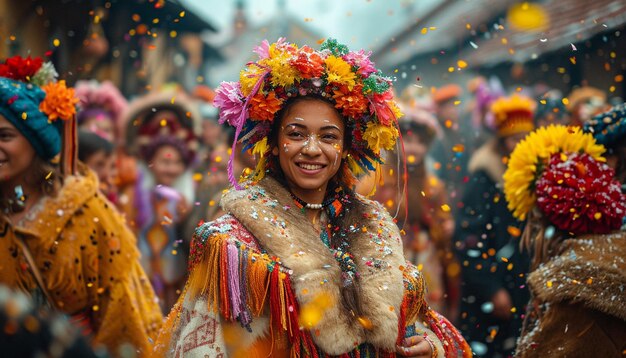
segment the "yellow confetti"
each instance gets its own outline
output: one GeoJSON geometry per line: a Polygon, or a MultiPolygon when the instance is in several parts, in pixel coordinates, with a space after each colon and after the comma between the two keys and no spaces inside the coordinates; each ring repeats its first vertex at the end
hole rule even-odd
{"type": "Polygon", "coordinates": [[[594,215],[594,219],[599,220],[602,218],[602,213],[600,212],[596,212],[594,215]]]}
{"type": "Polygon", "coordinates": [[[171,38],[176,38],[177,36],[177,32],[173,30],[169,32],[171,33],[169,34],[171,38]]]}
{"type": "Polygon", "coordinates": [[[511,236],[515,237],[519,237],[521,234],[521,230],[518,228],[514,226],[509,226],[507,227],[507,231],[511,236]]]}
{"type": "Polygon", "coordinates": [[[460,103],[461,105],[461,101],[459,100],[455,100],[454,103],[455,106],[459,105],[460,103]]]}
{"type": "Polygon", "coordinates": [[[99,310],[99,306],[98,305],[94,305],[93,307],[92,305],[92,310],[94,311],[98,311],[99,310]]]}
{"type": "Polygon", "coordinates": [[[567,106],[569,103],[569,102],[568,98],[563,98],[562,101],[563,104],[567,106]]]}
{"type": "MultiPolygon", "coordinates": [[[[374,326],[370,320],[368,318],[364,317],[357,317],[357,319],[359,323],[364,328],[367,330],[371,330],[374,326]]],[[[392,306],[391,308],[393,308],[392,306]]]]}
{"type": "Polygon", "coordinates": [[[455,68],[454,70],[454,67],[449,67],[448,70],[448,72],[451,72],[449,73],[454,72],[455,68]]]}
{"type": "Polygon", "coordinates": [[[428,32],[428,28],[425,27],[421,29],[421,34],[426,34],[428,32]]]}
{"type": "Polygon", "coordinates": [[[407,159],[408,163],[412,164],[415,163],[416,158],[415,157],[414,155],[409,155],[407,159]]]}
{"type": "Polygon", "coordinates": [[[185,11],[181,11],[179,14],[179,18],[180,16],[181,18],[185,16],[186,12],[185,14],[185,11]]]}
{"type": "Polygon", "coordinates": [[[547,281],[546,284],[547,287],[550,288],[551,288],[553,284],[552,285],[552,281],[547,281]]]}
{"type": "Polygon", "coordinates": [[[306,303],[301,307],[299,319],[301,325],[308,328],[312,328],[318,324],[322,317],[325,311],[334,304],[332,297],[327,293],[321,293],[316,296],[310,301],[306,303]]]}
{"type": "Polygon", "coordinates": [[[458,60],[457,63],[458,67],[461,68],[466,68],[468,65],[466,61],[462,60],[458,60]]]}
{"type": "Polygon", "coordinates": [[[59,47],[60,45],[60,40],[55,38],[53,41],[53,45],[56,47],[59,47]]]}
{"type": "Polygon", "coordinates": [[[160,126],[164,127],[168,124],[167,123],[166,119],[162,119],[160,122],[160,126]]]}
{"type": "Polygon", "coordinates": [[[26,112],[24,112],[21,114],[21,118],[24,120],[28,119],[26,118],[28,117],[26,112]]]}
{"type": "Polygon", "coordinates": [[[465,149],[463,144],[457,144],[452,147],[452,151],[456,153],[460,153],[464,152],[464,148],[465,149]]]}
{"type": "Polygon", "coordinates": [[[176,251],[175,249],[171,251],[172,256],[173,255],[177,255],[177,249],[176,251]]]}
{"type": "Polygon", "coordinates": [[[447,204],[443,204],[442,206],[441,204],[441,209],[445,212],[450,212],[451,210],[450,206],[447,204]]]}
{"type": "Polygon", "coordinates": [[[194,181],[198,182],[202,180],[203,176],[201,173],[195,173],[192,178],[193,178],[194,181]]]}
{"type": "Polygon", "coordinates": [[[612,86],[609,87],[609,90],[612,94],[614,91],[615,93],[616,87],[612,85],[612,86]]]}

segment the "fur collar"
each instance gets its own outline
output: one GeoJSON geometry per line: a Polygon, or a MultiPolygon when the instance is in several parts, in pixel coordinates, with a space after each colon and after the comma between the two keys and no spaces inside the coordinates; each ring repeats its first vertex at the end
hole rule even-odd
{"type": "Polygon", "coordinates": [[[503,178],[506,168],[502,161],[502,156],[499,155],[497,149],[497,139],[491,139],[478,149],[472,156],[468,165],[469,172],[472,173],[482,170],[486,172],[491,179],[496,183],[503,185],[503,178]]]}
{"type": "Polygon", "coordinates": [[[606,314],[614,316],[626,321],[626,266],[626,232],[622,231],[611,234],[605,235],[592,235],[566,240],[562,245],[561,255],[551,259],[529,275],[528,282],[531,289],[537,298],[543,302],[557,302],[566,301],[584,304],[587,308],[600,311],[606,314]]]}
{"type": "Polygon", "coordinates": [[[290,270],[294,290],[300,306],[307,306],[322,294],[330,298],[332,303],[323,313],[312,334],[315,343],[328,354],[337,355],[352,351],[357,345],[367,342],[379,348],[394,351],[398,332],[399,315],[404,289],[402,275],[404,260],[399,230],[386,211],[378,203],[359,197],[345,209],[344,225],[353,229],[349,238],[351,252],[354,256],[360,276],[362,306],[368,320],[372,323],[371,329],[366,329],[341,307],[341,270],[333,255],[323,243],[304,213],[295,206],[289,192],[274,179],[267,177],[255,185],[249,185],[242,191],[232,190],[226,193],[222,199],[222,205],[225,211],[237,218],[256,238],[269,255],[277,257],[281,264],[290,270]]]}

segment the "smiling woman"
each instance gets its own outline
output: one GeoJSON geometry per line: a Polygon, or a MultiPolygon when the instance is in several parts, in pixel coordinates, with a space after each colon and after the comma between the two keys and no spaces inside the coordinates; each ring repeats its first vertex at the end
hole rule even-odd
{"type": "Polygon", "coordinates": [[[134,238],[121,217],[98,190],[98,181],[94,173],[80,164],[75,172],[62,172],[54,159],[59,155],[65,160],[70,141],[62,140],[63,121],[74,121],[76,99],[72,89],[66,87],[64,81],[56,82],[54,68],[38,59],[14,57],[0,65],[0,260],[0,283],[31,296],[39,308],[51,308],[69,316],[89,338],[94,347],[105,347],[113,357],[128,349],[144,354],[151,350],[150,337],[155,335],[161,324],[162,317],[152,289],[140,265],[134,238]]]}
{"type": "Polygon", "coordinates": [[[393,149],[398,138],[397,119],[399,114],[391,92],[391,80],[380,74],[363,51],[352,52],[334,40],[325,41],[320,52],[306,46],[299,48],[282,40],[270,45],[267,41],[255,49],[261,59],[245,68],[238,83],[223,83],[217,91],[215,103],[220,110],[220,120],[236,127],[236,139],[258,156],[257,167],[251,175],[237,182],[230,163],[229,174],[234,188],[224,194],[221,204],[227,214],[196,229],[190,255],[190,275],[184,293],[170,314],[156,345],[159,356],[220,356],[324,357],[338,355],[344,357],[393,357],[397,355],[419,357],[454,357],[472,355],[467,344],[447,320],[429,308],[424,299],[424,286],[421,272],[404,260],[399,229],[382,206],[355,193],[353,189],[357,177],[383,163],[381,149],[393,149]]]}

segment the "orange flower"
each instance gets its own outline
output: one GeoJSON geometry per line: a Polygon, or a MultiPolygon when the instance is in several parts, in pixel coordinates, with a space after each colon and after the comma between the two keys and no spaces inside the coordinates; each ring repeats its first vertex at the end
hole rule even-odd
{"type": "Polygon", "coordinates": [[[45,98],[40,105],[40,111],[46,114],[51,122],[58,119],[67,120],[71,120],[76,113],[76,107],[75,107],[79,100],[75,95],[73,88],[67,88],[64,79],[56,83],[51,83],[42,87],[42,89],[46,94],[45,98]]]}
{"type": "Polygon", "coordinates": [[[272,91],[266,96],[260,92],[255,95],[250,101],[250,105],[249,114],[250,118],[256,120],[262,120],[273,121],[275,113],[279,111],[282,106],[282,100],[277,98],[274,91],[272,91]]]}
{"type": "Polygon", "coordinates": [[[350,118],[361,118],[368,110],[368,102],[362,93],[362,86],[358,85],[350,92],[346,86],[342,86],[334,91],[333,97],[335,101],[335,107],[342,110],[342,114],[350,118]]]}
{"type": "Polygon", "coordinates": [[[324,61],[315,50],[307,46],[304,46],[298,50],[296,57],[291,59],[290,63],[294,67],[299,71],[302,78],[310,79],[311,78],[317,78],[321,77],[324,71],[324,61]]]}

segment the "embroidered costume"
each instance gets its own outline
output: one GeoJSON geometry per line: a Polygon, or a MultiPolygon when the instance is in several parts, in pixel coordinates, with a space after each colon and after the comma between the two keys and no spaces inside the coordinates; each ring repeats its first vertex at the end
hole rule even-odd
{"type": "Polygon", "coordinates": [[[341,355],[347,357],[370,356],[393,357],[397,339],[407,333],[425,333],[434,339],[440,357],[471,356],[469,349],[460,335],[446,319],[429,309],[423,298],[424,288],[422,274],[404,260],[399,231],[383,207],[360,196],[355,196],[345,210],[344,224],[357,271],[361,277],[365,317],[353,317],[342,310],[340,292],[342,269],[332,253],[317,236],[311,223],[300,210],[296,208],[289,192],[272,178],[268,177],[255,185],[248,185],[244,191],[230,190],[222,199],[223,208],[228,214],[211,223],[203,224],[197,228],[190,254],[190,277],[184,293],[168,318],[156,348],[159,353],[168,356],[212,356],[272,352],[272,356],[318,356],[341,355]]]}

